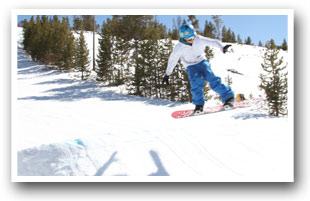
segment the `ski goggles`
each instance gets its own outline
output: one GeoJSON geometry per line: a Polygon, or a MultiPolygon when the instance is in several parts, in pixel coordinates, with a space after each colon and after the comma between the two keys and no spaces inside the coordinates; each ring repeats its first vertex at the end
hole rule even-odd
{"type": "Polygon", "coordinates": [[[195,34],[196,33],[192,30],[193,31],[181,31],[180,33],[180,37],[184,38],[188,38],[194,36],[195,34]]]}

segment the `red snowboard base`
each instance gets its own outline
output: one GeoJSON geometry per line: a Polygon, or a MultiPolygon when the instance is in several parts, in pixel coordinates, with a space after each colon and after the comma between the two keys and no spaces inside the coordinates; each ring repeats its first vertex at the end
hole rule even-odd
{"type": "Polygon", "coordinates": [[[214,106],[210,107],[206,107],[203,112],[202,112],[198,114],[194,114],[194,110],[182,110],[176,111],[171,114],[172,117],[178,119],[178,118],[182,118],[194,116],[198,116],[211,113],[215,113],[217,112],[230,110],[239,108],[243,108],[251,106],[254,103],[251,101],[242,101],[240,102],[236,102],[233,108],[227,109],[222,105],[214,106]]]}

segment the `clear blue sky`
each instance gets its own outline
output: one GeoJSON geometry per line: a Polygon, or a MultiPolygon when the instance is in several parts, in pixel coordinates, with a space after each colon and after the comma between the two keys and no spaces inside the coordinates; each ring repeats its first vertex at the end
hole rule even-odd
{"type": "MultiPolygon", "coordinates": [[[[253,43],[257,45],[260,39],[263,44],[272,38],[274,39],[277,45],[281,45],[284,39],[288,40],[288,16],[284,15],[221,15],[222,20],[227,29],[230,28],[235,34],[237,38],[238,33],[243,41],[249,36],[251,37],[253,43]]],[[[168,29],[172,29],[173,25],[173,20],[177,21],[177,15],[156,15],[156,19],[161,23],[167,26],[168,29]]],[[[199,21],[199,26],[202,31],[205,25],[205,20],[212,21],[211,15],[196,15],[196,17],[199,21]]],[[[108,18],[111,18],[111,16],[105,15],[96,15],[96,23],[102,25],[102,22],[108,18]]],[[[19,15],[18,18],[18,22],[24,19],[30,20],[31,16],[19,15]]],[[[181,15],[182,20],[184,19],[188,19],[186,15],[181,15]]],[[[73,16],[68,16],[72,24],[73,16]]]]}

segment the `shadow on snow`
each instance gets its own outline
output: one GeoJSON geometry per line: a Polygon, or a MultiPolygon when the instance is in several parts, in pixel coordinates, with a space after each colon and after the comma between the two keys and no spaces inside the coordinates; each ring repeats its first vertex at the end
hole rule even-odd
{"type": "Polygon", "coordinates": [[[169,176],[169,174],[164,167],[158,155],[155,151],[152,150],[149,152],[154,162],[157,167],[157,172],[155,172],[147,176],[169,176]]]}
{"type": "MultiPolygon", "coordinates": [[[[78,101],[83,99],[92,98],[99,98],[105,101],[117,101],[121,100],[126,101],[138,101],[147,104],[162,106],[167,106],[172,107],[183,104],[179,102],[174,102],[160,99],[139,97],[131,95],[125,95],[117,93],[104,87],[98,86],[93,80],[81,81],[76,80],[68,78],[69,79],[58,79],[36,83],[33,85],[50,85],[48,84],[66,85],[70,84],[70,86],[59,87],[48,90],[43,93],[50,93],[45,96],[30,96],[26,97],[18,98],[18,100],[33,100],[42,101],[46,100],[65,101],[78,101]]],[[[44,65],[36,65],[20,46],[17,51],[18,51],[18,74],[23,75],[32,75],[40,77],[61,74],[61,72],[44,67],[44,65]]],[[[32,79],[30,78],[18,78],[21,79],[32,79]]]]}
{"type": "Polygon", "coordinates": [[[234,115],[233,116],[234,119],[248,120],[249,119],[266,119],[281,118],[279,117],[278,117],[266,114],[260,113],[254,113],[249,112],[245,113],[242,113],[234,115]]]}
{"type": "MultiPolygon", "coordinates": [[[[157,168],[157,171],[148,175],[149,176],[169,176],[169,174],[164,167],[156,151],[150,150],[149,152],[157,168]]],[[[118,152],[114,152],[109,159],[103,166],[98,169],[94,176],[103,176],[105,171],[110,167],[113,162],[117,162],[119,160],[115,158],[115,157],[117,153],[118,152]]],[[[124,174],[123,174],[121,175],[113,175],[116,176],[129,176],[124,174]]]]}
{"type": "Polygon", "coordinates": [[[183,104],[179,102],[174,102],[160,99],[152,98],[147,98],[130,95],[126,95],[120,94],[108,89],[108,87],[101,87],[96,84],[93,80],[80,81],[71,79],[55,79],[57,80],[46,81],[34,84],[37,85],[47,85],[52,84],[65,85],[72,84],[69,86],[67,86],[50,89],[43,93],[49,93],[52,95],[40,96],[30,96],[26,97],[18,98],[18,100],[27,100],[46,101],[50,100],[61,101],[77,101],[90,98],[97,98],[101,99],[105,101],[133,101],[142,102],[146,104],[162,106],[166,106],[173,107],[183,104]]]}
{"type": "Polygon", "coordinates": [[[94,176],[102,176],[104,173],[109,167],[112,163],[117,161],[117,159],[115,159],[115,157],[117,153],[118,152],[114,152],[111,156],[109,160],[100,168],[98,170],[94,176]]]}

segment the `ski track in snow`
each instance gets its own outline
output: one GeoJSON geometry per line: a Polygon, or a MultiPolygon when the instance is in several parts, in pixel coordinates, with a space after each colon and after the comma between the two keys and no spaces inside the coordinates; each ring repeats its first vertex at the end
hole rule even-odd
{"type": "MultiPolygon", "coordinates": [[[[61,73],[31,61],[30,57],[23,52],[19,40],[17,79],[17,110],[13,141],[18,151],[17,155],[18,176],[160,176],[203,177],[207,181],[248,181],[252,179],[261,180],[276,179],[292,173],[291,160],[287,159],[294,154],[290,152],[292,147],[291,136],[286,132],[289,127],[288,118],[273,118],[263,113],[257,105],[252,107],[181,119],[172,119],[170,113],[179,109],[193,108],[192,104],[184,104],[162,100],[137,97],[121,94],[116,87],[104,87],[92,80],[82,81],[75,77],[76,73],[61,73]]],[[[243,58],[235,62],[240,63],[248,57],[243,58]]]]}

